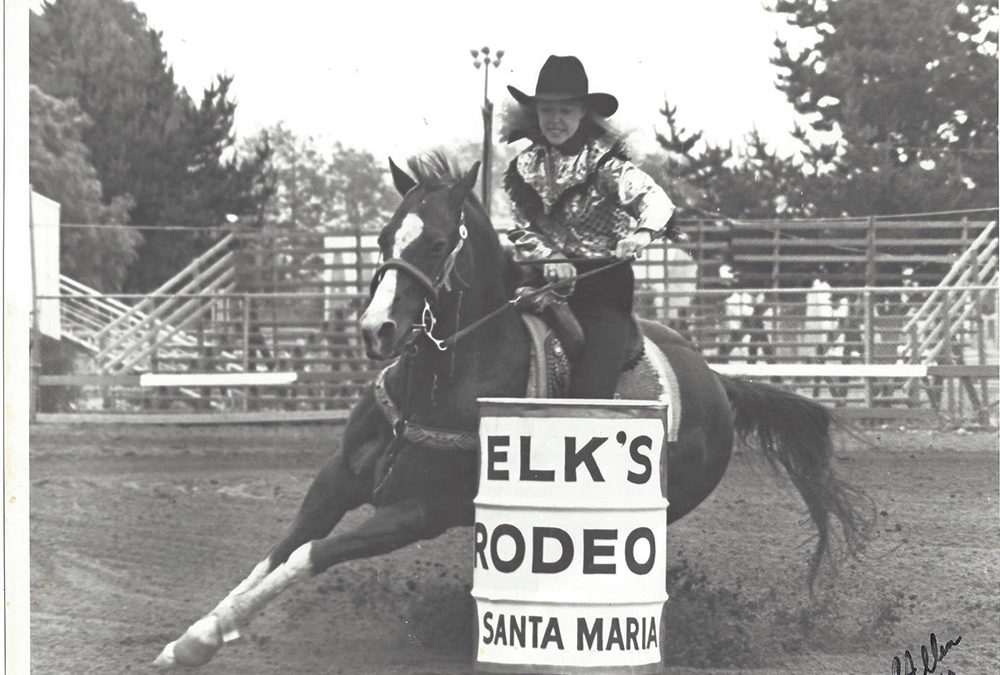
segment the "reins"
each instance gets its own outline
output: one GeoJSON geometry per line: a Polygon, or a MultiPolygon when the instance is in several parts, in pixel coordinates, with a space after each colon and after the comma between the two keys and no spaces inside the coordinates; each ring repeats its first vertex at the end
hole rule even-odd
{"type": "Polygon", "coordinates": [[[431,306],[438,303],[440,289],[451,290],[450,277],[455,268],[457,258],[468,238],[463,212],[460,217],[459,238],[444,262],[436,280],[432,280],[428,275],[411,263],[401,258],[393,258],[385,261],[375,271],[370,286],[370,294],[374,295],[376,289],[387,271],[394,270],[405,273],[423,289],[425,298],[425,306],[421,316],[421,323],[413,325],[430,339],[440,351],[445,351],[456,344],[458,340],[509,309],[526,303],[532,299],[550,291],[568,286],[579,280],[601,273],[618,266],[631,263],[634,258],[555,258],[536,260],[514,261],[519,266],[541,265],[551,263],[582,263],[607,262],[602,266],[542,286],[530,292],[514,298],[446,338],[438,339],[432,333],[436,320],[431,306]]]}
{"type": "MultiPolygon", "coordinates": [[[[404,377],[403,395],[398,408],[398,416],[391,424],[393,437],[387,449],[384,473],[373,488],[373,496],[378,496],[393,471],[407,433],[407,429],[412,412],[409,402],[413,361],[419,350],[417,341],[421,335],[426,335],[441,352],[453,346],[462,338],[504,312],[546,292],[566,286],[576,281],[631,262],[628,258],[616,259],[597,268],[560,280],[545,285],[509,301],[443,340],[439,340],[431,334],[436,321],[426,298],[420,322],[412,324],[410,334],[403,346],[399,361],[404,377]]],[[[421,272],[418,278],[422,285],[434,291],[433,299],[437,299],[437,289],[447,284],[446,279],[453,266],[457,251],[453,251],[453,255],[449,256],[449,271],[436,283],[424,283],[425,279],[429,282],[429,278],[421,272]]],[[[396,269],[408,272],[418,269],[408,263],[398,264],[403,261],[391,260],[384,264],[380,269],[396,269]]],[[[533,261],[518,261],[523,265],[543,264],[550,262],[591,262],[609,259],[567,259],[533,261]]]]}
{"type": "MultiPolygon", "coordinates": [[[[592,270],[584,272],[547,284],[527,293],[511,299],[501,306],[459,330],[444,340],[435,340],[439,347],[443,351],[452,346],[459,340],[502,313],[519,305],[523,305],[532,299],[552,290],[558,289],[569,285],[577,281],[622,265],[631,263],[632,259],[626,258],[622,259],[614,258],[613,261],[592,270]]],[[[609,258],[562,258],[556,259],[517,261],[518,265],[535,265],[560,262],[575,263],[609,260],[609,258]]]]}
{"type": "Polygon", "coordinates": [[[549,263],[606,263],[594,269],[552,282],[510,300],[441,341],[432,334],[437,320],[432,309],[438,304],[440,289],[451,290],[451,276],[455,271],[457,259],[469,237],[462,211],[459,223],[459,237],[438,273],[437,278],[433,279],[413,264],[401,258],[388,259],[375,270],[369,292],[374,295],[377,287],[387,272],[391,270],[406,274],[418,284],[424,292],[424,307],[419,321],[413,324],[400,352],[398,363],[402,370],[403,382],[403,395],[396,411],[396,420],[391,420],[392,438],[386,452],[384,473],[373,488],[373,497],[380,493],[393,471],[407,435],[412,411],[410,403],[412,366],[419,349],[418,340],[421,335],[426,336],[437,349],[442,352],[454,346],[458,341],[509,309],[525,303],[545,293],[568,286],[577,281],[632,262],[631,258],[564,258],[515,262],[520,265],[537,265],[549,263]]]}

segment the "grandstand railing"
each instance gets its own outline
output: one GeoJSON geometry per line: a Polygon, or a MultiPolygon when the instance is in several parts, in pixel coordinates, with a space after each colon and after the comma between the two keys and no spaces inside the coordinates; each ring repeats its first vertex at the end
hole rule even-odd
{"type": "Polygon", "coordinates": [[[903,349],[903,355],[935,362],[947,349],[955,347],[951,327],[961,324],[982,311],[976,306],[985,300],[981,292],[969,289],[970,285],[996,286],[998,281],[998,250],[997,223],[993,222],[986,227],[955,262],[944,278],[910,318],[904,327],[909,339],[903,349]]]}
{"type": "Polygon", "coordinates": [[[231,249],[234,238],[231,234],[226,236],[152,293],[141,296],[124,312],[105,325],[93,335],[92,339],[98,346],[95,359],[103,373],[123,373],[135,369],[148,371],[150,355],[172,348],[188,348],[197,342],[184,329],[212,310],[216,294],[228,292],[234,288],[234,253],[231,249]]]}
{"type": "MultiPolygon", "coordinates": [[[[691,221],[679,224],[688,239],[672,244],[658,240],[635,265],[637,312],[679,328],[719,369],[740,368],[756,377],[772,378],[830,404],[891,417],[920,414],[929,405],[941,419],[996,418],[997,228],[979,210],[932,221],[923,216],[847,218],[806,221],[691,221]],[[734,287],[718,273],[723,263],[740,273],[734,287]],[[878,366],[858,376],[858,365],[878,366]]],[[[61,312],[66,335],[91,355],[75,372],[41,377],[40,386],[78,387],[78,397],[64,406],[146,414],[167,409],[183,413],[209,405],[218,414],[247,415],[292,412],[312,417],[346,410],[379,367],[365,358],[355,324],[379,257],[374,235],[360,232],[306,232],[272,227],[265,231],[232,231],[151,295],[103,295],[67,279],[61,286],[61,312]]]]}
{"type": "MultiPolygon", "coordinates": [[[[685,238],[673,243],[657,240],[634,266],[639,277],[702,288],[717,288],[722,284],[717,269],[724,263],[736,268],[744,285],[758,287],[802,287],[818,276],[838,286],[892,286],[902,284],[904,270],[910,269],[909,280],[922,286],[936,285],[989,220],[985,219],[920,220],[913,218],[864,217],[791,221],[682,221],[678,225],[685,238]]],[[[275,228],[265,232],[241,232],[236,234],[238,289],[251,292],[320,291],[363,293],[379,260],[375,234],[361,232],[319,232],[275,228]]]]}
{"type": "MultiPolygon", "coordinates": [[[[953,420],[988,421],[996,416],[997,349],[965,349],[961,359],[943,363],[915,360],[906,351],[908,321],[937,287],[835,288],[830,293],[816,288],[666,291],[640,281],[635,307],[641,315],[667,323],[684,333],[717,369],[771,380],[853,414],[885,419],[917,417],[953,420]]],[[[367,359],[356,325],[366,294],[340,293],[332,307],[327,293],[215,293],[150,298],[156,302],[171,298],[182,303],[197,297],[216,311],[192,315],[184,328],[184,347],[150,353],[147,369],[107,373],[97,368],[39,378],[42,386],[76,387],[75,399],[66,403],[64,410],[155,415],[196,413],[208,407],[223,415],[292,413],[290,418],[342,417],[383,365],[367,359]]],[[[996,285],[950,288],[952,295],[967,293],[986,298],[981,313],[953,326],[952,336],[967,345],[996,344],[996,285]]],[[[117,296],[103,299],[113,306],[129,306],[143,296],[117,296]]]]}

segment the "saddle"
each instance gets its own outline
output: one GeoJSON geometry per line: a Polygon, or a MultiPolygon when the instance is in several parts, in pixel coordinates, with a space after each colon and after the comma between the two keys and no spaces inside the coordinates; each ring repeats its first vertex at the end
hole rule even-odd
{"type": "MultiPolygon", "coordinates": [[[[519,306],[529,331],[533,336],[533,347],[539,355],[547,351],[556,360],[575,359],[584,345],[584,336],[580,325],[564,298],[551,291],[537,296],[519,306]],[[552,332],[551,340],[560,347],[558,353],[545,345],[539,336],[535,336],[532,331],[540,331],[540,326],[533,322],[529,324],[529,318],[536,314],[552,332]]],[[[622,366],[623,373],[630,370],[638,364],[644,354],[644,346],[642,334],[634,315],[629,323],[625,353],[622,366]]],[[[516,295],[534,291],[533,287],[523,287],[516,290],[516,295]]],[[[560,389],[559,392],[565,393],[566,389],[560,389]]]]}
{"type": "MultiPolygon", "coordinates": [[[[547,312],[540,316],[531,311],[522,311],[521,316],[529,335],[532,347],[526,398],[557,398],[565,396],[569,389],[570,372],[569,361],[575,354],[565,345],[564,336],[568,334],[572,337],[579,332],[581,343],[573,346],[577,351],[582,345],[582,332],[571,311],[563,304],[564,311],[555,315],[547,312]]],[[[623,375],[637,368],[643,360],[646,352],[645,339],[634,316],[630,320],[625,357],[622,364],[623,375]]]]}
{"type": "MultiPolygon", "coordinates": [[[[658,400],[669,404],[668,413],[670,421],[668,440],[676,440],[681,416],[680,391],[676,374],[666,355],[659,345],[643,333],[634,316],[631,322],[627,355],[616,387],[615,398],[635,400],[658,400]]],[[[568,391],[570,373],[566,351],[561,344],[556,330],[540,317],[523,311],[521,317],[528,331],[531,347],[528,382],[525,394],[526,398],[562,398],[568,391]]],[[[687,341],[672,329],[660,327],[661,334],[657,339],[668,344],[685,345],[687,341]]]]}
{"type": "MultiPolygon", "coordinates": [[[[675,442],[681,416],[680,391],[675,372],[661,348],[643,333],[633,317],[630,338],[630,348],[614,396],[620,399],[657,400],[667,403],[670,420],[668,440],[675,442]]],[[[568,390],[570,372],[568,356],[554,329],[538,316],[522,311],[520,315],[528,331],[531,352],[525,398],[563,398],[568,390]]],[[[446,451],[475,451],[478,447],[478,433],[474,430],[456,430],[432,428],[410,422],[401,433],[405,440],[428,449],[446,451]]],[[[391,365],[381,370],[374,383],[374,399],[388,423],[394,427],[401,416],[385,385],[385,377],[391,365]]],[[[347,460],[351,470],[358,474],[381,457],[385,448],[374,444],[362,444],[349,454],[347,460]]],[[[684,339],[671,330],[663,327],[669,342],[684,343],[684,339]]]]}

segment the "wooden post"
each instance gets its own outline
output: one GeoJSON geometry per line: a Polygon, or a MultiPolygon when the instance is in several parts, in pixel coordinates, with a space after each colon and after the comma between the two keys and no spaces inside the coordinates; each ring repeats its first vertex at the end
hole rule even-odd
{"type": "Polygon", "coordinates": [[[364,295],[365,291],[363,261],[363,247],[362,232],[360,226],[355,232],[355,254],[356,292],[360,295],[364,295]]]}
{"type": "MultiPolygon", "coordinates": [[[[970,302],[975,302],[974,319],[975,323],[977,364],[984,365],[986,361],[985,322],[983,316],[983,309],[985,305],[986,290],[971,292],[970,302]]],[[[978,423],[984,426],[989,425],[989,390],[987,378],[979,378],[980,388],[977,401],[974,401],[978,423]]],[[[982,283],[978,255],[973,255],[970,262],[973,272],[971,279],[972,283],[977,284],[982,283]]],[[[970,387],[975,395],[975,388],[970,381],[970,387]]]]}
{"type": "MultiPolygon", "coordinates": [[[[482,201],[488,219],[491,214],[492,176],[492,137],[493,103],[485,98],[482,109],[484,132],[482,154],[483,160],[482,169],[482,201]]],[[[487,60],[486,68],[488,77],[489,64],[487,60]]]]}
{"type": "MultiPolygon", "coordinates": [[[[987,360],[986,351],[985,332],[986,328],[983,316],[983,308],[985,304],[985,291],[978,291],[976,310],[977,361],[978,365],[985,365],[987,360]]],[[[978,420],[981,425],[989,426],[989,390],[987,378],[979,378],[980,386],[980,398],[981,404],[978,409],[978,420]]]]}
{"type": "MultiPolygon", "coordinates": [[[[912,347],[909,361],[912,364],[920,364],[919,342],[919,338],[916,321],[909,325],[908,331],[909,333],[909,340],[912,347]]],[[[914,408],[919,406],[919,386],[924,383],[920,380],[916,378],[912,378],[909,382],[907,394],[909,399],[908,403],[909,407],[914,408]]]]}
{"type": "MultiPolygon", "coordinates": [[[[773,310],[771,335],[774,342],[784,342],[784,336],[781,329],[783,325],[783,307],[782,296],[774,293],[772,306],[773,310]]],[[[772,282],[772,289],[780,288],[780,226],[775,226],[773,239],[772,282]]],[[[780,362],[779,352],[785,352],[786,347],[774,347],[774,361],[780,362]]]]}
{"type": "MultiPolygon", "coordinates": [[[[944,293],[943,318],[943,334],[944,348],[940,352],[946,354],[945,363],[953,363],[951,312],[951,305],[952,295],[950,289],[946,289],[944,293]]],[[[955,398],[954,377],[948,377],[947,382],[946,389],[948,397],[948,409],[949,417],[954,421],[955,409],[955,398]]]]}
{"type": "MultiPolygon", "coordinates": [[[[242,338],[243,360],[243,369],[244,373],[249,373],[249,341],[250,319],[249,305],[250,301],[248,293],[244,293],[242,301],[242,313],[243,331],[242,338]]],[[[243,410],[248,411],[249,387],[243,386],[243,410]]]]}
{"type": "Polygon", "coordinates": [[[864,277],[865,281],[865,285],[873,287],[877,285],[876,252],[877,243],[876,238],[876,216],[869,216],[866,238],[866,253],[864,277]]]}
{"type": "MultiPolygon", "coordinates": [[[[153,324],[149,339],[151,350],[149,357],[150,361],[150,372],[155,373],[159,372],[158,354],[158,345],[159,321],[153,324]]],[[[162,386],[155,389],[154,399],[160,409],[164,408],[166,403],[163,398],[168,390],[162,386]]]]}
{"type": "MultiPolygon", "coordinates": [[[[874,347],[874,315],[872,299],[872,291],[866,288],[863,292],[863,304],[864,326],[863,341],[864,339],[864,353],[863,362],[866,364],[871,364],[874,347]]],[[[872,382],[872,378],[865,378],[865,391],[864,391],[866,407],[871,408],[874,406],[874,387],[872,382]]]]}
{"type": "Polygon", "coordinates": [[[662,321],[667,322],[670,316],[670,297],[669,250],[669,243],[665,237],[662,241],[663,261],[663,314],[662,321]]]}
{"type": "MultiPolygon", "coordinates": [[[[866,256],[864,276],[866,289],[877,286],[876,251],[876,219],[873,215],[869,216],[866,237],[866,256]]],[[[865,332],[864,336],[865,346],[865,363],[871,363],[874,344],[875,326],[874,328],[875,315],[870,290],[865,290],[864,295],[865,332]]],[[[874,398],[874,386],[872,378],[865,378],[864,382],[866,406],[872,407],[874,398]]]]}
{"type": "MultiPolygon", "coordinates": [[[[279,260],[277,250],[277,233],[272,233],[271,240],[272,281],[271,293],[277,293],[278,289],[277,285],[279,277],[278,270],[279,260]]],[[[277,355],[277,303],[274,297],[270,298],[272,326],[272,354],[277,355]]]]}
{"type": "MultiPolygon", "coordinates": [[[[704,262],[703,245],[703,229],[702,220],[699,219],[696,223],[696,235],[697,235],[695,252],[696,262],[696,291],[704,291],[703,286],[702,271],[704,262]]],[[[703,328],[705,315],[704,308],[706,301],[704,295],[699,295],[694,320],[693,330],[695,343],[700,346],[704,347],[704,341],[703,328]]],[[[715,312],[713,312],[713,321],[715,312]]]]}
{"type": "MultiPolygon", "coordinates": [[[[205,333],[205,319],[199,319],[197,323],[197,357],[194,361],[201,372],[209,372],[213,370],[212,363],[213,360],[208,353],[207,349],[205,333]]],[[[201,388],[200,394],[203,400],[199,404],[199,408],[206,409],[210,407],[210,403],[212,388],[207,386],[201,388]]]]}
{"type": "Polygon", "coordinates": [[[777,288],[779,284],[780,264],[779,260],[780,256],[780,226],[776,226],[774,230],[773,237],[772,264],[772,270],[771,274],[772,288],[777,288]]]}
{"type": "Polygon", "coordinates": [[[38,281],[35,240],[35,226],[32,207],[32,187],[29,183],[29,194],[28,198],[29,212],[29,248],[31,283],[31,292],[29,350],[29,424],[37,421],[39,387],[38,382],[41,371],[40,349],[41,345],[38,293],[38,281]]]}
{"type": "MultiPolygon", "coordinates": [[[[100,385],[101,403],[101,410],[105,411],[109,408],[110,400],[110,390],[108,385],[100,385]]],[[[103,354],[109,337],[98,335],[96,339],[98,350],[98,355],[103,354]]],[[[99,373],[104,370],[96,355],[93,360],[96,369],[99,373]]]]}
{"type": "Polygon", "coordinates": [[[699,219],[696,223],[697,242],[696,249],[696,276],[697,286],[700,290],[702,279],[702,269],[704,261],[703,246],[703,228],[702,221],[699,219]]]}

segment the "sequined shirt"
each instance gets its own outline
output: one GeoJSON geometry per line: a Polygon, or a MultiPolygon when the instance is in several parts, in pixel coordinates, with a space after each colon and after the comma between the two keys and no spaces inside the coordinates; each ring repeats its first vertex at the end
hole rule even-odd
{"type": "Polygon", "coordinates": [[[649,176],[630,161],[620,145],[604,137],[595,137],[581,144],[578,152],[566,153],[544,143],[535,143],[517,156],[506,171],[504,184],[514,206],[515,227],[508,235],[519,257],[537,259],[561,255],[576,257],[604,257],[613,255],[618,241],[638,229],[647,229],[654,235],[664,230],[675,208],[668,196],[649,176]]]}

